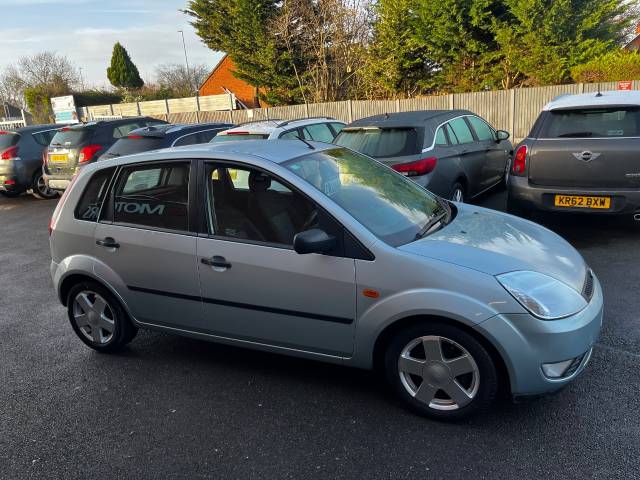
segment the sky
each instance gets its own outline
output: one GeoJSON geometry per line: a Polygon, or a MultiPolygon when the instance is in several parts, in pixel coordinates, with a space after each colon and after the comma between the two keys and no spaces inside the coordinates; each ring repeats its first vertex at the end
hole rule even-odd
{"type": "Polygon", "coordinates": [[[187,0],[0,0],[0,11],[2,15],[2,30],[0,44],[0,70],[16,61],[19,57],[49,50],[65,56],[81,71],[85,87],[109,87],[106,73],[114,43],[118,41],[126,48],[145,81],[153,80],[155,67],[163,63],[185,63],[181,36],[177,30],[184,30],[189,65],[203,64],[212,69],[221,57],[221,53],[211,51],[202,43],[189,22],[189,17],[178,10],[186,8],[187,0]]]}

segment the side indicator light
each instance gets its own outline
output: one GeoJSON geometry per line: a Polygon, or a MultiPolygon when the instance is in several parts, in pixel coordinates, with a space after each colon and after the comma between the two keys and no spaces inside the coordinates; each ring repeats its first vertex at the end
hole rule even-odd
{"type": "Polygon", "coordinates": [[[370,289],[366,289],[362,291],[362,293],[365,297],[372,298],[379,298],[380,296],[380,292],[370,289]]]}

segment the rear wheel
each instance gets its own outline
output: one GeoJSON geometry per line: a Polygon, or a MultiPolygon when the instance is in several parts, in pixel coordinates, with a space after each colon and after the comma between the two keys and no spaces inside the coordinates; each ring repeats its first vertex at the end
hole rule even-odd
{"type": "Polygon", "coordinates": [[[69,319],[73,329],[80,339],[88,346],[98,351],[108,353],[120,350],[134,338],[137,333],[137,329],[131,322],[127,314],[117,299],[105,288],[96,282],[87,280],[76,285],[70,290],[67,302],[69,319]]]}
{"type": "Polygon", "coordinates": [[[450,193],[449,199],[455,202],[464,203],[465,201],[466,195],[464,187],[460,182],[456,182],[453,186],[450,193]]]}
{"type": "Polygon", "coordinates": [[[58,197],[58,192],[49,188],[45,183],[43,175],[41,171],[37,171],[34,175],[31,187],[33,196],[39,199],[53,199],[58,197]]]}
{"type": "Polygon", "coordinates": [[[498,379],[496,368],[490,355],[480,342],[459,328],[447,324],[426,322],[411,327],[398,333],[391,341],[386,351],[384,361],[386,379],[399,398],[412,410],[427,417],[443,420],[457,420],[474,414],[489,407],[497,395],[498,379]]]}

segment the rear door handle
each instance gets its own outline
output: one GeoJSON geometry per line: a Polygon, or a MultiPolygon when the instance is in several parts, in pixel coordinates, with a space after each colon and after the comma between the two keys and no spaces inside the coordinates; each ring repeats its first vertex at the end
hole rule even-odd
{"type": "Polygon", "coordinates": [[[116,249],[120,247],[120,244],[115,241],[112,237],[105,237],[105,238],[101,240],[97,240],[96,243],[97,245],[102,246],[106,248],[114,248],[116,249]]]}
{"type": "Polygon", "coordinates": [[[225,258],[221,256],[214,256],[210,258],[201,258],[201,263],[214,267],[215,270],[222,271],[228,269],[232,267],[231,263],[227,262],[225,258]]]}

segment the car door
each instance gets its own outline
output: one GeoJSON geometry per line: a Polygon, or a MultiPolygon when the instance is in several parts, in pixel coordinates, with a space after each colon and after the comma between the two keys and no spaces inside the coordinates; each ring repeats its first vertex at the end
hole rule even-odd
{"type": "Polygon", "coordinates": [[[121,168],[108,199],[103,208],[103,214],[95,230],[95,255],[100,261],[96,267],[97,274],[108,275],[112,270],[126,287],[123,296],[132,314],[141,322],[178,328],[184,328],[200,318],[202,310],[196,267],[196,236],[191,227],[189,195],[194,193],[190,161],[161,161],[142,163],[121,168]]]}
{"type": "Polygon", "coordinates": [[[291,187],[265,173],[249,167],[213,163],[206,165],[203,174],[203,197],[200,203],[205,206],[204,219],[206,233],[198,238],[198,269],[204,306],[204,316],[201,323],[195,326],[215,335],[287,348],[338,356],[350,355],[352,351],[355,322],[355,260],[340,255],[298,254],[292,249],[292,234],[319,225],[328,232],[341,228],[318,207],[291,187]],[[225,178],[248,179],[250,209],[244,209],[236,199],[238,193],[225,178]]]}
{"type": "Polygon", "coordinates": [[[485,157],[484,148],[476,140],[465,118],[461,116],[451,120],[448,123],[458,142],[457,151],[467,178],[467,196],[470,198],[476,195],[485,189],[488,181],[488,176],[484,168],[485,164],[485,157]]]}
{"type": "Polygon", "coordinates": [[[508,155],[503,146],[498,143],[495,130],[482,119],[475,116],[468,116],[467,119],[478,140],[479,143],[484,150],[485,159],[483,169],[483,178],[485,178],[484,190],[500,182],[504,175],[508,155]]]}

